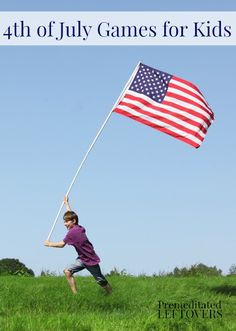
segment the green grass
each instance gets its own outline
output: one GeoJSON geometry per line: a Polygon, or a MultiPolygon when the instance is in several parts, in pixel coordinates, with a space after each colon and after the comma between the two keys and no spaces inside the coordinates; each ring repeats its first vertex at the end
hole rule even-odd
{"type": "Polygon", "coordinates": [[[64,277],[44,277],[32,278],[12,276],[13,277],[0,277],[0,331],[7,331],[111,331],[196,331],[236,331],[236,277],[199,277],[185,278],[163,277],[147,277],[113,276],[108,278],[114,289],[112,295],[105,295],[102,290],[91,277],[76,277],[79,291],[78,295],[72,294],[64,277]],[[206,317],[198,316],[185,316],[181,318],[179,309],[175,311],[176,317],[164,317],[165,310],[161,308],[161,317],[158,316],[158,300],[170,303],[187,303],[194,301],[215,303],[222,301],[222,318],[218,315],[209,317],[209,310],[206,317]]]}

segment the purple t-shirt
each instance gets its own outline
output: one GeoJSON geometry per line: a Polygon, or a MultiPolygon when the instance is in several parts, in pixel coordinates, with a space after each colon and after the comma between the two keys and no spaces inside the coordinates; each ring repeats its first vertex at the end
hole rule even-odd
{"type": "Polygon", "coordinates": [[[89,241],[85,232],[85,229],[80,225],[75,225],[74,227],[69,230],[66,236],[63,240],[66,244],[74,246],[78,254],[81,261],[85,264],[90,266],[98,264],[100,261],[100,259],[95,252],[93,246],[90,241],[89,241]]]}

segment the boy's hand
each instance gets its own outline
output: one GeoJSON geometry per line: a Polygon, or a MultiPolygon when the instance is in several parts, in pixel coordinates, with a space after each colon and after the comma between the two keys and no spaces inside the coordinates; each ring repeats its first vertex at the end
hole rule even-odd
{"type": "Polygon", "coordinates": [[[67,211],[71,211],[71,208],[69,202],[69,198],[70,197],[66,196],[64,198],[64,203],[66,207],[67,211]]]}
{"type": "Polygon", "coordinates": [[[44,243],[45,246],[50,247],[50,241],[49,240],[45,240],[44,243]]]}
{"type": "Polygon", "coordinates": [[[69,202],[69,198],[70,197],[66,196],[64,198],[64,204],[68,204],[69,202]]]}

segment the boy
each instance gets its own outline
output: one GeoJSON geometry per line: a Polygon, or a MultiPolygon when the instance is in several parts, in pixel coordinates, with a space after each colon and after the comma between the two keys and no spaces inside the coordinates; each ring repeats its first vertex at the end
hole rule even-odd
{"type": "Polygon", "coordinates": [[[78,224],[78,217],[76,213],[71,210],[68,200],[68,197],[64,197],[64,202],[66,206],[67,212],[63,215],[64,224],[68,230],[67,234],[63,240],[59,242],[50,242],[49,240],[45,240],[44,245],[48,247],[63,248],[66,244],[74,246],[74,247],[78,254],[78,256],[74,264],[72,264],[63,271],[65,275],[73,293],[77,293],[75,281],[73,274],[82,270],[86,268],[90,272],[97,282],[107,293],[111,293],[112,288],[101,272],[99,264],[100,259],[95,252],[93,246],[86,236],[85,230],[82,226],[78,224]]]}

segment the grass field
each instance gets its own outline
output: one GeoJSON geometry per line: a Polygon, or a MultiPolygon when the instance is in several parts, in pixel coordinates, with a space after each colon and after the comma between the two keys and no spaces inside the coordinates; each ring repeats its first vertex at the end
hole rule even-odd
{"type": "Polygon", "coordinates": [[[0,281],[0,331],[7,331],[87,331],[150,331],[154,330],[163,331],[236,331],[236,276],[226,277],[194,277],[190,278],[156,277],[109,276],[109,280],[114,288],[112,295],[105,295],[102,290],[91,277],[76,277],[79,290],[77,295],[72,294],[64,277],[21,277],[17,276],[7,277],[1,276],[0,281]],[[159,308],[159,301],[169,304],[169,306],[159,308]],[[199,307],[189,306],[183,306],[192,303],[199,307]],[[178,309],[177,304],[182,304],[182,309],[178,309]],[[204,309],[203,305],[209,305],[204,309]]]}

